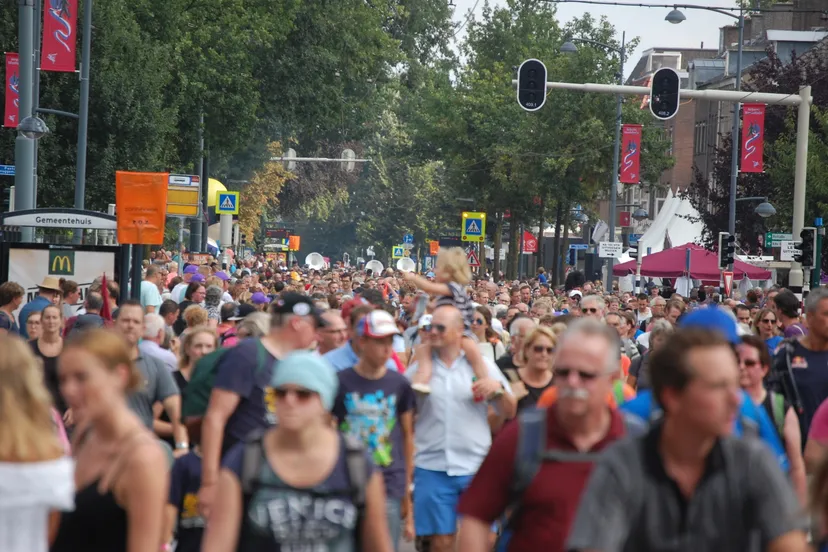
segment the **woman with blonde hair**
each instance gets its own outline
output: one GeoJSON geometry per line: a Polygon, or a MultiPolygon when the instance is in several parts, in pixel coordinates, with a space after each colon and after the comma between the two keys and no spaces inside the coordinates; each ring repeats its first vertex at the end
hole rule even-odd
{"type": "Polygon", "coordinates": [[[65,453],[65,449],[58,436],[57,427],[52,416],[50,395],[43,383],[42,371],[38,361],[26,343],[15,335],[1,335],[0,340],[0,405],[0,542],[3,552],[45,552],[54,533],[59,515],[56,511],[72,509],[74,501],[73,462],[65,453]]]}
{"type": "Polygon", "coordinates": [[[60,390],[72,411],[77,428],[74,444],[76,463],[74,481],[77,488],[74,511],[63,514],[51,552],[83,552],[114,551],[140,552],[159,550],[163,543],[162,513],[166,502],[168,485],[168,459],[160,443],[127,405],[127,395],[139,388],[144,379],[132,360],[131,348],[119,334],[103,329],[93,329],[81,333],[68,340],[59,362],[60,390]]]}
{"type": "Polygon", "coordinates": [[[513,392],[518,400],[518,411],[535,406],[545,390],[553,385],[553,356],[558,338],[549,328],[538,326],[531,330],[523,341],[521,348],[518,352],[516,362],[519,368],[506,370],[506,375],[510,380],[513,392]]]}
{"type": "Polygon", "coordinates": [[[184,320],[186,329],[190,329],[202,326],[208,325],[209,321],[209,315],[207,310],[199,305],[192,304],[186,308],[182,315],[182,319],[184,320]]]}

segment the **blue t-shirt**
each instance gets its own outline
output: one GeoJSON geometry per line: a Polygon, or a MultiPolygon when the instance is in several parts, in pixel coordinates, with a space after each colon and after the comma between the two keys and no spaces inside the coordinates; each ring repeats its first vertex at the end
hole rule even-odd
{"type": "Polygon", "coordinates": [[[277,359],[265,349],[264,356],[265,361],[263,366],[259,366],[259,360],[262,356],[259,348],[263,348],[258,338],[244,339],[224,354],[217,367],[214,387],[237,394],[240,398],[238,406],[228,420],[225,429],[222,451],[226,451],[238,442],[243,440],[254,430],[271,426],[275,423],[275,394],[270,382],[277,359]]]}
{"type": "Polygon", "coordinates": [[[170,478],[170,489],[168,503],[178,509],[177,545],[176,552],[199,552],[201,548],[201,542],[205,525],[205,521],[200,512],[198,497],[198,492],[201,484],[202,464],[201,457],[192,451],[177,459],[172,468],[170,478]]]}
{"type": "Polygon", "coordinates": [[[768,347],[769,352],[771,356],[774,356],[776,350],[779,345],[783,339],[781,336],[775,336],[765,340],[765,342],[768,347]]]}
{"type": "MultiPolygon", "coordinates": [[[[353,502],[344,440],[340,438],[340,456],[334,467],[325,480],[316,486],[308,488],[295,488],[282,481],[263,457],[258,479],[260,483],[254,491],[246,511],[243,515],[237,550],[241,552],[270,550],[291,551],[307,551],[326,550],[330,552],[357,552],[356,531],[359,513],[353,502]]],[[[223,467],[232,471],[241,480],[245,444],[239,443],[230,450],[222,461],[223,467]]],[[[366,458],[366,481],[370,480],[375,468],[370,459],[366,458]]]]}
{"type": "Polygon", "coordinates": [[[404,498],[406,483],[401,416],[415,408],[416,398],[409,382],[402,374],[394,371],[387,371],[381,378],[374,380],[364,378],[352,368],[338,373],[339,381],[339,388],[333,410],[334,415],[340,424],[341,431],[354,437],[365,444],[372,457],[373,462],[380,467],[384,476],[386,495],[392,498],[404,498]]]}
{"type": "MultiPolygon", "coordinates": [[[[742,400],[738,417],[735,423],[734,436],[741,436],[743,431],[742,419],[750,420],[757,424],[759,431],[759,438],[766,443],[774,454],[780,466],[787,473],[791,470],[785,449],[780,440],[774,425],[762,406],[757,407],[746,393],[742,390],[742,400]]],[[[634,414],[646,422],[657,416],[660,410],[654,399],[652,391],[646,390],[641,392],[634,398],[624,403],[619,407],[622,411],[634,414]]]]}

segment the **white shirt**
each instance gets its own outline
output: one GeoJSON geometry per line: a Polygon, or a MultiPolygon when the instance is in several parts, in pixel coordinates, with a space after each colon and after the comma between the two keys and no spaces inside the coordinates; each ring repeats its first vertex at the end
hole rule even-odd
{"type": "Polygon", "coordinates": [[[174,353],[161,347],[153,341],[143,339],[139,344],[139,351],[143,354],[156,358],[162,362],[172,372],[178,370],[178,359],[174,353]]]}
{"type": "Polygon", "coordinates": [[[174,287],[170,294],[170,298],[177,303],[180,303],[183,299],[184,294],[189,283],[185,282],[181,282],[174,287]]]}
{"type": "MultiPolygon", "coordinates": [[[[418,398],[418,413],[415,420],[415,466],[424,469],[446,473],[450,476],[463,476],[475,474],[491,447],[491,431],[487,420],[488,402],[475,402],[471,388],[474,371],[462,352],[449,368],[434,354],[432,358],[433,371],[430,383],[431,393],[424,398],[418,398]]],[[[490,376],[503,384],[508,393],[512,393],[508,382],[494,362],[484,358],[490,376]]],[[[406,377],[412,378],[416,370],[416,362],[406,371],[406,377]]]]}
{"type": "Polygon", "coordinates": [[[0,551],[5,552],[47,552],[48,521],[50,510],[69,511],[74,510],[74,461],[67,456],[56,460],[32,463],[0,463],[0,551]]]}

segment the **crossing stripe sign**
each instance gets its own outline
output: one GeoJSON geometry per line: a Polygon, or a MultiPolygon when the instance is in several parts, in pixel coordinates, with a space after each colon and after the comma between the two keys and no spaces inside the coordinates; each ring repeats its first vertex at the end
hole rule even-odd
{"type": "Polygon", "coordinates": [[[216,213],[220,215],[237,215],[239,212],[239,192],[217,191],[216,208],[216,213]]]}
{"type": "Polygon", "coordinates": [[[486,220],[486,214],[481,212],[462,212],[462,218],[461,237],[462,241],[473,242],[482,242],[485,240],[486,220]]]}

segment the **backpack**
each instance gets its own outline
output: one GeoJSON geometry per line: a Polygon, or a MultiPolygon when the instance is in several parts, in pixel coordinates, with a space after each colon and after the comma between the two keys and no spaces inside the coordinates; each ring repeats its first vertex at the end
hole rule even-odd
{"type": "MultiPolygon", "coordinates": [[[[218,367],[225,354],[235,349],[221,348],[207,355],[197,361],[193,370],[190,381],[182,398],[182,418],[195,417],[203,417],[207,410],[218,367]]],[[[260,340],[257,340],[257,372],[265,367],[267,362],[267,352],[260,340]]]]}
{"type": "Polygon", "coordinates": [[[791,364],[795,351],[793,340],[789,338],[782,341],[777,348],[777,351],[771,364],[771,369],[769,373],[766,377],[767,388],[780,394],[791,403],[797,414],[801,415],[803,411],[801,396],[794,380],[791,364]]]}
{"type": "Polygon", "coordinates": [[[235,328],[230,328],[224,333],[219,337],[219,346],[224,348],[225,341],[233,337],[239,337],[235,328]]]}
{"type": "MultiPolygon", "coordinates": [[[[519,434],[512,480],[509,490],[509,518],[500,535],[495,546],[495,552],[506,552],[511,536],[511,524],[519,513],[521,501],[524,493],[534,479],[544,462],[572,463],[577,462],[596,462],[600,456],[601,452],[582,452],[557,449],[546,449],[547,432],[546,427],[547,408],[528,408],[518,415],[519,434]]],[[[626,435],[637,437],[646,433],[649,425],[635,415],[619,411],[623,418],[626,435]]]]}
{"type": "MultiPolygon", "coordinates": [[[[354,530],[356,538],[355,550],[360,550],[361,532],[366,503],[366,489],[368,484],[367,473],[368,463],[363,443],[351,436],[343,435],[346,456],[345,460],[350,484],[350,497],[357,511],[357,520],[354,530]]],[[[263,439],[267,430],[261,429],[252,433],[245,441],[242,462],[241,478],[240,482],[243,496],[242,511],[245,519],[251,501],[257,489],[263,486],[269,486],[258,479],[265,459],[263,447],[263,439]]],[[[316,493],[321,496],[328,493],[316,493]]]]}

